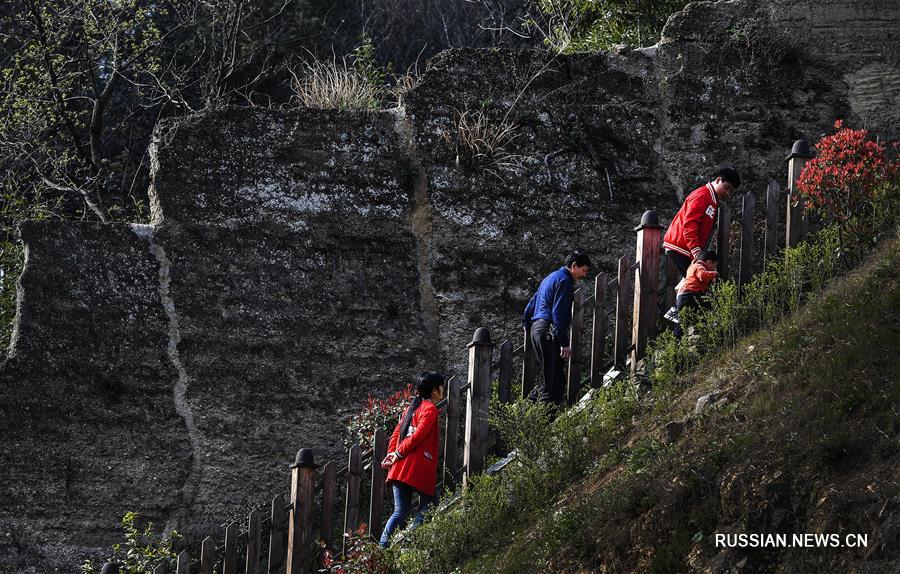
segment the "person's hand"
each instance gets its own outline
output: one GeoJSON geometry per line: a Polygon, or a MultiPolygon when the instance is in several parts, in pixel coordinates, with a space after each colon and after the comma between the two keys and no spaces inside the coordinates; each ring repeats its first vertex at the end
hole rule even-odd
{"type": "Polygon", "coordinates": [[[394,464],[397,460],[397,456],[396,452],[388,453],[381,463],[382,468],[388,468],[394,464]]]}
{"type": "Polygon", "coordinates": [[[560,356],[564,359],[568,360],[571,357],[572,353],[571,346],[567,347],[561,348],[560,352],[560,356]]]}

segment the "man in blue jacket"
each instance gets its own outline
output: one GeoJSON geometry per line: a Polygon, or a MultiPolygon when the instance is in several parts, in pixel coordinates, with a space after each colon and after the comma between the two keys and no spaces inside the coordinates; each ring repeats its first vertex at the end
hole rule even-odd
{"type": "Polygon", "coordinates": [[[569,331],[571,319],[571,309],[575,282],[584,278],[589,272],[591,265],[589,257],[579,249],[567,256],[564,266],[544,278],[535,294],[526,306],[523,316],[523,323],[526,330],[530,335],[543,376],[544,383],[539,398],[545,402],[559,403],[563,400],[565,383],[563,369],[564,361],[568,360],[572,352],[569,339],[569,331]]]}

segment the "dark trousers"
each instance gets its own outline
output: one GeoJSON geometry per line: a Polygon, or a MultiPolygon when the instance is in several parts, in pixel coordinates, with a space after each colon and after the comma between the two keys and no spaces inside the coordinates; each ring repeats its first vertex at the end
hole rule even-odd
{"type": "Polygon", "coordinates": [[[680,273],[682,277],[686,277],[687,270],[692,262],[692,258],[677,252],[670,250],[665,250],[666,256],[671,259],[673,263],[680,273]]]}
{"type": "Polygon", "coordinates": [[[557,338],[551,332],[551,322],[544,320],[538,320],[532,324],[530,336],[543,377],[544,384],[538,399],[544,402],[560,403],[563,397],[565,384],[563,365],[563,360],[560,356],[561,347],[557,338]]]}
{"type": "Polygon", "coordinates": [[[690,292],[684,292],[686,293],[679,294],[676,300],[676,306],[679,316],[679,323],[675,325],[674,334],[677,338],[681,338],[683,332],[682,328],[683,320],[681,317],[680,313],[683,308],[688,308],[699,309],[700,305],[698,298],[702,293],[690,292]]]}

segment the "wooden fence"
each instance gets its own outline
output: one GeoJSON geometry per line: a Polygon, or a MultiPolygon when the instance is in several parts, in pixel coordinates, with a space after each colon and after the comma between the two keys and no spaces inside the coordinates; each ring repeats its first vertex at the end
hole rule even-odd
{"type": "MultiPolygon", "coordinates": [[[[250,512],[246,524],[231,523],[226,526],[223,546],[217,547],[210,536],[203,541],[199,559],[192,563],[186,551],[178,555],[176,574],[213,574],[307,573],[317,570],[317,540],[337,552],[343,551],[347,533],[356,530],[365,521],[373,537],[379,536],[386,518],[385,473],[379,464],[387,452],[387,433],[378,429],[372,445],[351,447],[345,467],[329,460],[319,472],[311,450],[301,448],[292,467],[289,497],[281,493],[272,500],[270,513],[264,517],[258,509],[250,512]],[[363,508],[363,482],[368,493],[368,508],[363,508]]],[[[656,331],[660,309],[659,292],[662,284],[664,309],[674,304],[674,286],[679,276],[671,262],[666,260],[664,273],[660,274],[662,229],[654,211],[646,211],[636,231],[635,256],[621,255],[615,278],[603,273],[595,276],[591,295],[580,289],[574,295],[571,329],[572,355],[568,362],[567,403],[575,403],[583,386],[600,388],[606,377],[616,376],[627,368],[636,369],[656,331]],[[589,308],[592,316],[589,362],[582,355],[585,317],[589,308]],[[582,363],[588,366],[588,373],[582,377],[582,363]]],[[[437,490],[446,492],[466,483],[469,476],[482,472],[492,439],[488,426],[494,344],[488,329],[481,327],[469,343],[467,383],[454,376],[449,379],[446,398],[438,404],[444,440],[437,490]]],[[[766,191],[766,212],[763,260],[767,261],[776,253],[779,207],[786,204],[785,245],[796,246],[808,229],[801,208],[794,205],[795,184],[804,164],[812,157],[805,141],[796,142],[788,158],[788,193],[783,195],[778,184],[771,180],[766,191]]],[[[508,339],[499,346],[498,375],[500,401],[511,402],[515,358],[521,360],[521,397],[527,396],[535,386],[537,368],[534,350],[526,333],[523,344],[515,349],[508,339]]],[[[741,227],[737,282],[739,289],[753,277],[753,238],[756,198],[753,190],[742,196],[741,227]]],[[[721,278],[729,278],[731,212],[727,204],[719,205],[717,242],[721,278]]],[[[155,574],[169,574],[161,565],[155,574]]]]}

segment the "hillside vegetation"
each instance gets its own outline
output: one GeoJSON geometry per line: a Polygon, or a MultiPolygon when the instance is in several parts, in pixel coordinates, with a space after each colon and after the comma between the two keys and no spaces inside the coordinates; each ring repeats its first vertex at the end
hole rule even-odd
{"type": "Polygon", "coordinates": [[[517,405],[497,422],[519,420],[519,446],[528,449],[528,427],[538,434],[547,431],[557,454],[537,458],[531,475],[520,468],[504,477],[486,477],[476,483],[458,511],[435,516],[433,522],[418,530],[396,559],[404,571],[519,572],[897,572],[900,568],[899,488],[897,470],[900,466],[900,355],[900,289],[900,240],[890,239],[860,267],[836,281],[796,313],[773,327],[739,340],[732,351],[710,356],[694,369],[645,395],[622,389],[604,392],[553,422],[533,407],[517,405]],[[843,546],[849,533],[867,535],[865,547],[807,548],[717,548],[715,534],[752,534],[786,534],[789,545],[793,534],[837,534],[843,546]]]}

